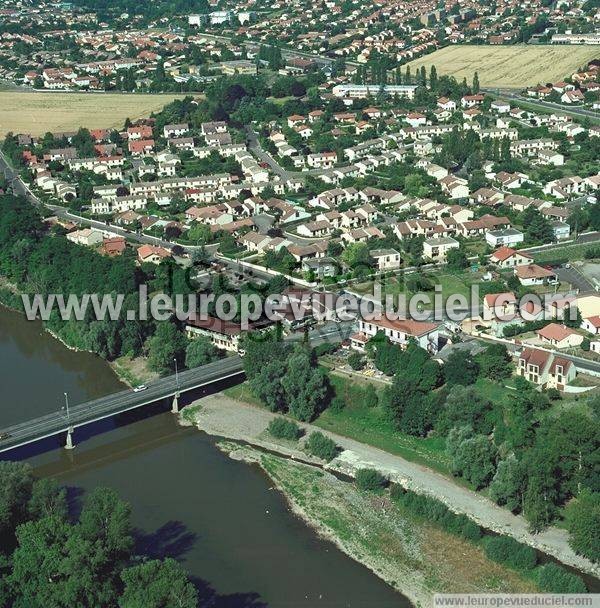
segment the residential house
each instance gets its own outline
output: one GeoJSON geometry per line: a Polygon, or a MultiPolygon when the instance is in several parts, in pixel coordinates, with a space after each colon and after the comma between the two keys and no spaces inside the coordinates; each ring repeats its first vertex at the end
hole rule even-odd
{"type": "Polygon", "coordinates": [[[491,230],[486,233],[485,237],[486,241],[491,247],[508,246],[515,245],[524,241],[524,234],[519,230],[512,228],[506,228],[508,229],[496,230],[491,230]]]}
{"type": "Polygon", "coordinates": [[[527,347],[523,350],[519,357],[518,364],[516,370],[517,374],[525,378],[530,382],[542,388],[555,388],[558,390],[564,390],[565,386],[574,380],[577,372],[574,364],[568,360],[549,352],[534,348],[527,347]]]}
{"type": "Polygon", "coordinates": [[[517,266],[528,265],[533,262],[533,257],[524,252],[520,252],[508,247],[503,246],[490,255],[490,262],[501,268],[512,268],[517,266]]]}
{"type": "Polygon", "coordinates": [[[401,266],[401,255],[396,249],[375,249],[370,251],[370,255],[375,261],[379,270],[381,271],[397,269],[401,266]]]}
{"type": "Polygon", "coordinates": [[[423,257],[436,262],[445,262],[449,250],[460,247],[460,243],[455,239],[451,237],[443,237],[439,238],[433,238],[424,240],[423,245],[423,257]]]}
{"type": "Polygon", "coordinates": [[[597,315],[583,319],[581,324],[581,328],[590,333],[596,335],[600,334],[600,315],[597,315]]]}
{"type": "Polygon", "coordinates": [[[551,323],[535,332],[541,341],[549,344],[559,349],[564,348],[580,346],[584,338],[585,337],[573,329],[557,323],[551,323]]]}
{"type": "Polygon", "coordinates": [[[505,321],[513,320],[517,315],[517,298],[513,292],[486,294],[483,301],[483,310],[482,319],[486,321],[498,320],[505,321]]]}
{"type": "Polygon", "coordinates": [[[555,239],[558,241],[570,238],[570,225],[566,222],[558,220],[550,222],[554,235],[555,239]]]}
{"type": "Polygon", "coordinates": [[[514,273],[517,277],[522,285],[526,286],[541,285],[548,283],[555,283],[557,280],[557,276],[553,271],[535,264],[530,264],[526,265],[519,265],[514,269],[514,273]]]}
{"type": "Polygon", "coordinates": [[[98,230],[88,228],[83,229],[71,232],[66,235],[67,240],[80,245],[87,246],[91,246],[99,244],[103,242],[103,234],[98,230]]]}
{"type": "Polygon", "coordinates": [[[421,322],[412,320],[391,320],[383,315],[381,319],[359,318],[359,331],[350,338],[353,347],[362,350],[367,341],[379,332],[383,333],[391,342],[405,348],[411,340],[415,340],[418,345],[432,353],[436,353],[438,349],[439,327],[436,323],[421,322]]]}
{"type": "Polygon", "coordinates": [[[446,193],[450,198],[455,199],[468,198],[469,194],[468,181],[453,175],[448,175],[438,180],[441,185],[442,191],[446,193]]]}
{"type": "Polygon", "coordinates": [[[171,253],[167,250],[161,247],[152,245],[144,244],[137,249],[137,256],[140,263],[146,263],[159,264],[165,259],[171,257],[171,253]]]}

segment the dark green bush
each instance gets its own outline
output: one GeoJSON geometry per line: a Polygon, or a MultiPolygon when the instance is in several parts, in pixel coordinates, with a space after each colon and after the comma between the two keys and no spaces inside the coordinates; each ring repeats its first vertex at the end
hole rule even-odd
{"type": "Polygon", "coordinates": [[[272,419],[267,428],[268,432],[274,437],[280,439],[297,440],[302,436],[303,430],[294,422],[281,417],[277,417],[272,419]]]}
{"type": "Polygon", "coordinates": [[[456,514],[449,510],[444,503],[432,497],[417,494],[411,491],[404,490],[401,486],[393,483],[390,493],[392,500],[406,508],[413,513],[427,521],[436,523],[443,529],[449,532],[470,540],[475,541],[482,537],[482,533],[481,528],[467,516],[463,514],[456,514]]]}
{"type": "Polygon", "coordinates": [[[338,348],[338,344],[324,342],[314,347],[314,354],[318,357],[335,352],[338,348]]]}
{"type": "Polygon", "coordinates": [[[339,449],[335,442],[318,431],[316,431],[310,435],[306,443],[306,450],[311,454],[328,462],[337,456],[339,449]]]}
{"type": "Polygon", "coordinates": [[[577,575],[571,573],[562,567],[554,563],[551,563],[538,567],[537,574],[538,584],[541,590],[550,593],[586,593],[587,589],[583,579],[577,575]]]}
{"type": "Polygon", "coordinates": [[[329,406],[329,409],[334,412],[337,413],[341,412],[346,406],[346,402],[342,396],[336,395],[332,400],[329,406]]]}
{"type": "Polygon", "coordinates": [[[468,520],[464,522],[461,528],[460,533],[461,536],[466,539],[474,542],[478,541],[482,536],[482,531],[480,527],[474,522],[470,520],[465,516],[464,517],[468,520]]]}
{"type": "Polygon", "coordinates": [[[510,567],[519,571],[530,570],[534,568],[537,562],[537,555],[534,549],[519,542],[512,537],[500,536],[492,536],[485,539],[484,548],[487,557],[496,562],[510,567]]]}
{"type": "Polygon", "coordinates": [[[387,478],[376,470],[370,468],[358,469],[355,480],[356,484],[360,489],[368,491],[376,491],[385,487],[388,482],[387,478]]]}
{"type": "Polygon", "coordinates": [[[360,370],[364,368],[366,363],[365,359],[363,355],[357,352],[354,352],[348,356],[348,363],[353,370],[356,371],[360,370]]]}

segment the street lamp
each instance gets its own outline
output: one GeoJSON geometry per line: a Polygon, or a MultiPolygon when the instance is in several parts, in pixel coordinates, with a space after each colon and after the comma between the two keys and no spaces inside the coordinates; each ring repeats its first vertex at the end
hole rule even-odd
{"type": "Polygon", "coordinates": [[[65,402],[65,406],[61,409],[66,409],[67,422],[70,418],[69,408],[69,404],[68,393],[66,392],[64,392],[65,402]]]}
{"type": "Polygon", "coordinates": [[[177,393],[179,393],[179,382],[178,367],[177,360],[175,357],[173,360],[175,364],[175,368],[176,384],[177,393]]]}

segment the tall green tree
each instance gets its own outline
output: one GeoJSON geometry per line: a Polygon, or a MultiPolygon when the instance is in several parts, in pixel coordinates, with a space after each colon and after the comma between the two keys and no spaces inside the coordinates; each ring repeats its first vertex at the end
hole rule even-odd
{"type": "Polygon", "coordinates": [[[569,542],[572,548],[578,553],[586,557],[595,563],[600,562],[600,493],[585,490],[567,507],[567,525],[569,533],[569,542]]]}
{"type": "Polygon", "coordinates": [[[310,352],[303,346],[297,346],[289,358],[287,373],[282,380],[282,385],[285,391],[289,411],[293,416],[302,421],[311,421],[324,405],[327,392],[327,383],[326,378],[322,370],[316,366],[310,352]]]}
{"type": "Polygon", "coordinates": [[[27,514],[27,505],[31,497],[34,479],[31,466],[26,463],[6,461],[0,461],[0,538],[4,539],[2,545],[11,538],[17,525],[25,521],[27,514]]]}
{"type": "Polygon", "coordinates": [[[198,594],[193,584],[189,581],[185,572],[175,560],[168,558],[163,561],[153,560],[134,566],[123,571],[122,578],[124,585],[124,590],[119,602],[119,608],[196,608],[198,604],[198,594]]]}
{"type": "Polygon", "coordinates": [[[118,494],[111,488],[96,488],[86,496],[80,518],[79,531],[83,539],[99,545],[110,559],[114,562],[127,558],[130,554],[133,547],[133,542],[131,518],[131,508],[129,504],[119,498],[118,494]]]}
{"type": "Polygon", "coordinates": [[[218,349],[216,348],[208,338],[201,336],[189,342],[186,349],[185,364],[190,369],[207,364],[218,359],[219,355],[218,349]]]}
{"type": "Polygon", "coordinates": [[[175,359],[180,367],[183,367],[187,340],[185,336],[172,321],[164,321],[157,324],[157,328],[155,334],[149,339],[148,344],[149,365],[151,369],[163,375],[170,373],[175,369],[175,359]]]}

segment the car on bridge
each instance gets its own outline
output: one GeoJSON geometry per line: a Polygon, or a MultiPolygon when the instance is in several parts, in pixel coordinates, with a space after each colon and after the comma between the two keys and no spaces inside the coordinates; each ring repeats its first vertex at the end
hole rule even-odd
{"type": "Polygon", "coordinates": [[[135,387],[133,389],[134,392],[141,392],[147,390],[148,387],[147,386],[142,384],[135,387]]]}
{"type": "Polygon", "coordinates": [[[10,438],[13,436],[9,433],[3,432],[4,433],[0,433],[0,441],[2,441],[10,438]]]}

